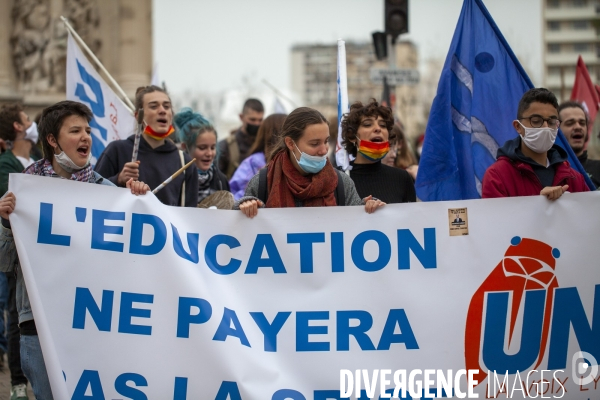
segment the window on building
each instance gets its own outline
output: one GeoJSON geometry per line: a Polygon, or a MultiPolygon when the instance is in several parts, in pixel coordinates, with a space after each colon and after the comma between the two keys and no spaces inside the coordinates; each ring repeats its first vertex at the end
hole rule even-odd
{"type": "Polygon", "coordinates": [[[589,52],[590,50],[590,45],[587,43],[574,43],[573,46],[573,51],[577,53],[582,53],[589,52]]]}
{"type": "Polygon", "coordinates": [[[548,0],[548,8],[558,8],[560,7],[560,3],[559,0],[548,0]]]}
{"type": "Polygon", "coordinates": [[[573,7],[586,7],[587,5],[587,0],[572,0],[571,4],[572,4],[573,7]]]}
{"type": "Polygon", "coordinates": [[[548,52],[551,53],[559,53],[561,50],[561,45],[556,43],[552,43],[548,45],[548,52]]]}
{"type": "Polygon", "coordinates": [[[583,20],[585,21],[573,21],[572,24],[572,29],[575,30],[587,30],[589,25],[588,22],[588,21],[583,20]]]}
{"type": "Polygon", "coordinates": [[[559,76],[561,73],[561,68],[559,67],[549,67],[548,70],[548,76],[559,76]]]}
{"type": "Polygon", "coordinates": [[[548,30],[553,31],[559,31],[560,29],[560,22],[558,21],[549,21],[548,24],[548,30]]]}
{"type": "MultiPolygon", "coordinates": [[[[596,82],[600,82],[600,65],[596,65],[598,66],[593,67],[589,70],[592,77],[592,80],[594,75],[596,78],[596,82]]],[[[600,46],[598,46],[598,50],[600,50],[600,46]]]]}

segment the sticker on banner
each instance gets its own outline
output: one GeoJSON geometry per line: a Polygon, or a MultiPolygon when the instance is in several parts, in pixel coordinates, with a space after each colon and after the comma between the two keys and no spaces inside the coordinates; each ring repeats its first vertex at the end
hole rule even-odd
{"type": "Polygon", "coordinates": [[[449,236],[459,236],[468,235],[468,223],[467,208],[460,208],[456,209],[448,209],[449,231],[449,236]]]}

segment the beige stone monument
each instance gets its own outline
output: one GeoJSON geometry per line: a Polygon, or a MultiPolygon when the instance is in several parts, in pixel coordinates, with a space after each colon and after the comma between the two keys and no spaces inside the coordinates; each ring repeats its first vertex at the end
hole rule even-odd
{"type": "Polygon", "coordinates": [[[31,117],[43,108],[65,98],[66,57],[67,31],[59,16],[64,16],[129,96],[132,99],[137,87],[149,84],[152,72],[152,4],[150,0],[0,0],[0,103],[20,101],[26,106],[31,117]]]}

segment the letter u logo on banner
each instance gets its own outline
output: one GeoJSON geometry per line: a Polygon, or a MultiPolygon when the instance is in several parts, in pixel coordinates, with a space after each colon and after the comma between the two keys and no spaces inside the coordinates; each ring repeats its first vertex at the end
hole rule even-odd
{"type": "Polygon", "coordinates": [[[531,367],[537,368],[543,359],[549,334],[554,288],[558,288],[558,282],[554,274],[556,259],[560,257],[559,250],[539,241],[533,239],[514,237],[503,258],[473,296],[468,311],[465,336],[465,348],[466,368],[481,370],[475,378],[480,382],[487,376],[479,363],[481,351],[485,365],[489,370],[506,371],[513,373],[526,370],[531,367]],[[518,312],[524,300],[524,307],[520,349],[515,355],[507,355],[504,351],[506,324],[510,314],[508,346],[512,348],[518,312]],[[487,309],[483,310],[486,294],[487,296],[487,309]],[[510,292],[512,296],[512,304],[509,310],[510,292]],[[482,344],[482,327],[485,327],[482,344]]]}

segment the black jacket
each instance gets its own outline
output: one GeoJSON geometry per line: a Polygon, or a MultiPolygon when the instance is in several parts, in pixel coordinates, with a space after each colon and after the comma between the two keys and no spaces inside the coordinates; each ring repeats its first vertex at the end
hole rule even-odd
{"type": "MultiPolygon", "coordinates": [[[[139,180],[149,185],[153,190],[182,167],[179,151],[172,141],[166,139],[164,144],[154,149],[148,143],[142,136],[137,157],[140,162],[139,171],[139,180]]],[[[134,134],[126,139],[111,142],[100,156],[94,170],[118,186],[117,179],[125,163],[131,162],[134,142],[134,134]]],[[[156,194],[157,198],[166,205],[177,206],[181,205],[182,186],[185,178],[185,207],[196,207],[198,203],[198,182],[196,165],[192,164],[189,168],[156,194]]],[[[188,163],[191,159],[184,151],[184,163],[188,163]]]]}
{"type": "Polygon", "coordinates": [[[354,182],[359,196],[363,199],[370,195],[388,204],[397,203],[416,202],[416,196],[414,183],[409,173],[402,169],[388,166],[379,161],[369,164],[359,164],[353,163],[353,167],[350,172],[350,176],[354,182]]]}
{"type": "Polygon", "coordinates": [[[596,187],[596,189],[600,189],[600,160],[588,159],[587,151],[584,151],[578,158],[582,165],[584,169],[596,187]]]}
{"type": "Polygon", "coordinates": [[[250,156],[249,151],[254,143],[256,136],[252,136],[242,132],[240,127],[234,134],[238,149],[238,159],[232,161],[230,153],[229,146],[227,137],[218,142],[218,160],[217,167],[226,175],[227,179],[231,179],[235,170],[246,157],[250,156]],[[234,163],[231,169],[229,168],[231,163],[234,163]]]}

